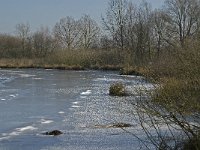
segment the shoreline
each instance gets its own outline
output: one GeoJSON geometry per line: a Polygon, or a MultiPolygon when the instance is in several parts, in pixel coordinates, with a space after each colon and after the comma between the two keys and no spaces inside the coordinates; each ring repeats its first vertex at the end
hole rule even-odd
{"type": "Polygon", "coordinates": [[[60,65],[47,65],[41,66],[43,65],[38,65],[22,66],[4,65],[0,65],[0,69],[50,69],[65,70],[103,70],[107,71],[105,70],[115,71],[119,71],[123,68],[122,67],[116,66],[109,66],[111,65],[105,66],[99,66],[101,67],[97,66],[88,67],[78,66],[70,66],[64,65],[66,66],[60,65]]]}
{"type": "Polygon", "coordinates": [[[69,66],[65,65],[67,66],[59,65],[43,65],[45,66],[39,65],[41,66],[37,65],[23,66],[15,66],[11,65],[13,66],[5,65],[0,65],[0,69],[48,69],[63,70],[72,70],[76,71],[89,70],[94,70],[109,71],[119,71],[123,68],[122,67],[116,66],[109,66],[111,65],[105,66],[99,66],[101,67],[97,66],[88,67],[78,66],[69,66]]]}
{"type": "Polygon", "coordinates": [[[90,64],[86,65],[78,63],[76,64],[57,63],[51,62],[47,60],[37,59],[30,59],[24,58],[26,59],[21,58],[23,59],[0,59],[0,68],[7,69],[48,69],[67,70],[89,70],[93,70],[112,71],[119,71],[119,74],[122,75],[129,75],[144,76],[145,74],[144,68],[141,68],[130,66],[128,68],[126,67],[122,64],[90,64]]]}

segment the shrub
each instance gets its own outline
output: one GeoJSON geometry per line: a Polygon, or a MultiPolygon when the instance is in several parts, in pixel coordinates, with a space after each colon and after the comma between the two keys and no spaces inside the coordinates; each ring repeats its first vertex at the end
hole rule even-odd
{"type": "Polygon", "coordinates": [[[126,95],[125,86],[121,83],[116,83],[114,84],[113,84],[110,86],[109,93],[111,96],[125,96],[126,95]]]}
{"type": "Polygon", "coordinates": [[[193,138],[185,142],[183,146],[183,150],[199,150],[200,148],[200,138],[199,137],[197,138],[193,138]]]}

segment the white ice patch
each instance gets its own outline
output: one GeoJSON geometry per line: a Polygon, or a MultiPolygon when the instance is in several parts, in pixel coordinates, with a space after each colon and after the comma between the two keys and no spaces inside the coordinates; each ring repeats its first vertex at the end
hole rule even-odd
{"type": "Polygon", "coordinates": [[[69,121],[66,117],[63,121],[62,119],[63,122],[68,122],[69,121]]]}
{"type": "Polygon", "coordinates": [[[0,77],[0,82],[2,87],[3,85],[3,84],[11,81],[12,79],[13,81],[13,77],[8,78],[10,77],[0,77]]]}
{"type": "Polygon", "coordinates": [[[20,132],[14,131],[8,134],[10,136],[16,136],[20,134],[20,132]]]}
{"type": "Polygon", "coordinates": [[[87,124],[81,123],[79,123],[78,126],[80,128],[87,128],[87,124]]]}
{"type": "Polygon", "coordinates": [[[9,136],[5,137],[0,137],[0,141],[7,140],[11,137],[9,136]]]}
{"type": "Polygon", "coordinates": [[[61,111],[57,113],[61,114],[64,114],[66,112],[61,111]]]}
{"type": "Polygon", "coordinates": [[[11,95],[13,94],[9,95],[9,96],[14,98],[18,95],[11,95]]]}
{"type": "Polygon", "coordinates": [[[25,126],[27,127],[16,128],[16,131],[21,132],[28,131],[26,130],[31,130],[32,131],[38,129],[32,126],[25,126]]]}
{"type": "Polygon", "coordinates": [[[81,95],[90,95],[91,94],[91,90],[87,90],[86,92],[82,92],[81,95]]]}
{"type": "Polygon", "coordinates": [[[34,77],[36,75],[26,74],[19,74],[20,77],[28,78],[29,77],[34,77]]]}
{"type": "Polygon", "coordinates": [[[42,80],[44,78],[32,78],[35,80],[42,80]]]}
{"type": "Polygon", "coordinates": [[[23,133],[24,132],[36,130],[38,129],[32,126],[24,126],[26,127],[17,128],[13,131],[9,133],[3,133],[1,138],[0,136],[0,141],[8,139],[14,136],[17,136],[23,133]]]}
{"type": "Polygon", "coordinates": [[[82,106],[75,105],[70,106],[73,108],[80,108],[82,106]]]}
{"type": "Polygon", "coordinates": [[[87,98],[87,96],[80,96],[81,99],[83,99],[87,98]]]}
{"type": "Polygon", "coordinates": [[[49,120],[41,119],[41,124],[49,124],[55,121],[52,120],[49,120]]]}
{"type": "Polygon", "coordinates": [[[72,102],[74,105],[75,103],[75,105],[79,103],[80,102],[75,101],[77,102],[72,102]]]}

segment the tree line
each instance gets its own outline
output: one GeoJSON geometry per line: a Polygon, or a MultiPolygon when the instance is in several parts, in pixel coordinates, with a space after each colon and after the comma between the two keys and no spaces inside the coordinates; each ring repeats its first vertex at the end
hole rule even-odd
{"type": "Polygon", "coordinates": [[[176,53],[175,49],[173,48],[178,46],[183,47],[188,40],[195,40],[199,38],[200,24],[200,4],[199,0],[165,0],[163,8],[159,9],[152,9],[151,5],[144,1],[139,5],[135,5],[132,1],[126,0],[109,0],[105,15],[102,18],[102,25],[100,25],[88,15],[83,15],[79,20],[69,16],[60,19],[51,31],[46,27],[42,27],[32,34],[30,26],[31,25],[23,23],[16,25],[16,35],[0,34],[0,48],[1,58],[40,58],[45,57],[53,52],[60,50],[67,52],[73,50],[84,50],[91,49],[95,51],[104,50],[108,51],[115,49],[116,53],[120,60],[119,62],[123,64],[128,64],[138,66],[144,65],[158,59],[164,55],[176,53]]]}
{"type": "Polygon", "coordinates": [[[59,20],[56,24],[51,32],[48,27],[41,27],[35,32],[31,34],[31,29],[29,24],[25,24],[23,23],[16,25],[16,32],[15,36],[6,34],[0,34],[0,41],[1,42],[0,47],[1,57],[12,58],[18,58],[25,57],[29,58],[36,57],[44,57],[53,51],[60,49],[64,50],[83,49],[88,49],[97,47],[98,38],[100,34],[100,29],[97,23],[88,15],[85,15],[78,20],[76,20],[73,18],[68,16],[59,20]]]}

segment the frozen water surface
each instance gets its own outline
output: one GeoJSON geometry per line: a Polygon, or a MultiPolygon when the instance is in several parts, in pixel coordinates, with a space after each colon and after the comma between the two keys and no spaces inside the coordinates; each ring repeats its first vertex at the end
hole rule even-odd
{"type": "MultiPolygon", "coordinates": [[[[111,97],[108,94],[110,84],[117,81],[123,82],[127,84],[129,88],[144,85],[151,89],[151,85],[144,82],[144,80],[140,77],[119,76],[118,72],[86,71],[67,71],[51,70],[29,69],[24,69],[20,70],[14,69],[4,70],[6,69],[0,69],[0,149],[3,150],[119,150],[140,149],[141,145],[135,137],[121,129],[113,128],[95,128],[96,125],[104,125],[119,122],[129,123],[134,126],[128,129],[131,132],[140,132],[140,126],[135,126],[135,121],[131,115],[124,114],[123,112],[132,108],[126,103],[125,99],[134,99],[133,96],[123,98],[111,97]],[[42,135],[42,133],[53,130],[60,130],[65,134],[55,137],[42,135]]],[[[141,138],[145,138],[145,135],[141,134],[141,138]]]]}

